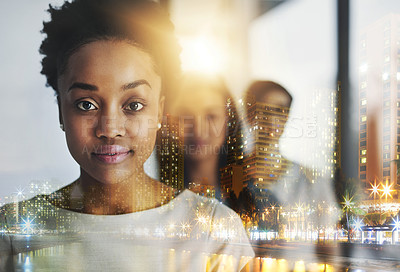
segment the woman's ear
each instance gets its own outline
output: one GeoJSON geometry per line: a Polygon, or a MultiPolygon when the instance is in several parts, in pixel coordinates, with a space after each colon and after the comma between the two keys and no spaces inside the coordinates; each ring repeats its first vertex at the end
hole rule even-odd
{"type": "Polygon", "coordinates": [[[57,102],[58,106],[59,118],[60,128],[64,131],[65,131],[64,124],[63,120],[61,107],[61,103],[59,95],[57,95],[57,102]]]}

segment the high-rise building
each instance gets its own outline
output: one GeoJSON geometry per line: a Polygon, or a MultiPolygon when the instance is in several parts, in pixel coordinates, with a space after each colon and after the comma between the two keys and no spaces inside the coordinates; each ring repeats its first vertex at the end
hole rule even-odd
{"type": "Polygon", "coordinates": [[[362,30],[360,37],[359,50],[359,160],[359,179],[369,186],[370,182],[397,184],[397,167],[396,163],[400,158],[400,14],[389,14],[362,30]]]}
{"type": "Polygon", "coordinates": [[[174,116],[167,114],[164,118],[161,129],[160,134],[160,144],[159,149],[160,181],[163,182],[169,186],[178,190],[181,191],[184,189],[184,156],[182,132],[182,126],[180,126],[180,121],[178,116],[174,116]]]}
{"type": "Polygon", "coordinates": [[[226,145],[227,149],[227,165],[221,168],[220,169],[220,177],[221,195],[221,199],[224,199],[229,196],[230,192],[232,191],[238,196],[240,191],[243,189],[243,165],[242,167],[243,159],[243,133],[238,112],[234,102],[230,97],[227,102],[227,112],[228,116],[227,131],[227,141],[226,145]]]}
{"type": "Polygon", "coordinates": [[[302,136],[311,140],[303,143],[299,151],[309,155],[300,160],[300,164],[308,166],[305,172],[311,183],[322,181],[326,182],[331,181],[334,176],[336,168],[340,166],[340,150],[341,148],[339,135],[340,135],[339,119],[340,93],[340,87],[336,89],[319,88],[314,90],[308,105],[308,112],[304,119],[304,132],[302,136]],[[313,152],[307,152],[307,150],[313,150],[313,152]]]}
{"type": "Polygon", "coordinates": [[[281,107],[264,103],[258,102],[253,95],[249,94],[246,99],[246,106],[247,110],[245,116],[248,131],[245,131],[243,146],[245,153],[243,161],[244,183],[247,184],[252,180],[256,188],[261,190],[266,189],[272,184],[276,182],[280,177],[286,174],[289,167],[290,162],[283,158],[279,151],[279,136],[283,133],[284,127],[288,117],[289,108],[281,107]]]}
{"type": "Polygon", "coordinates": [[[239,114],[235,105],[233,98],[228,98],[226,103],[228,117],[227,130],[227,165],[241,165],[243,161],[243,133],[241,124],[239,114]]]}
{"type": "Polygon", "coordinates": [[[232,164],[224,167],[220,169],[220,173],[221,193],[221,199],[225,199],[229,196],[231,191],[235,192],[236,197],[239,197],[240,190],[241,192],[243,188],[243,166],[241,165],[232,164]]]}

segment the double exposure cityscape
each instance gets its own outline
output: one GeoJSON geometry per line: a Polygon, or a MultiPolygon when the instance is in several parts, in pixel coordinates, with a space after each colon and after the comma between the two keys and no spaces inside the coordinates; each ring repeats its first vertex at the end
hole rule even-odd
{"type": "MultiPolygon", "coordinates": [[[[51,179],[32,179],[26,187],[15,183],[15,192],[0,196],[0,210],[6,220],[0,220],[0,234],[14,236],[14,246],[18,252],[14,257],[21,271],[35,271],[35,260],[43,260],[44,256],[59,256],[68,251],[83,250],[75,244],[77,233],[99,236],[106,232],[121,240],[152,241],[167,249],[166,255],[179,261],[201,252],[204,236],[218,243],[232,243],[235,250],[243,249],[246,238],[240,234],[243,227],[256,256],[244,255],[238,259],[228,254],[218,255],[228,263],[222,271],[234,271],[234,265],[243,264],[243,271],[399,271],[400,265],[400,13],[386,11],[364,25],[351,36],[354,56],[351,65],[356,68],[351,85],[336,79],[333,88],[315,87],[308,89],[305,110],[299,114],[298,103],[300,94],[289,84],[271,78],[253,80],[241,92],[230,91],[222,98],[225,129],[213,134],[218,128],[217,111],[206,114],[207,123],[202,118],[201,98],[194,93],[189,95],[194,101],[187,103],[184,96],[179,94],[160,124],[153,158],[158,180],[174,189],[175,194],[159,185],[162,196],[161,204],[172,199],[168,204],[157,207],[157,216],[150,219],[139,213],[132,216],[132,224],[124,225],[117,220],[111,224],[100,216],[93,220],[98,226],[77,225],[73,222],[81,220],[80,214],[64,207],[62,200],[52,200],[49,196],[64,185],[51,179]],[[216,168],[203,175],[209,164],[198,168],[194,167],[197,154],[216,154],[216,168]],[[355,117],[348,117],[348,122],[354,127],[353,136],[347,132],[343,122],[348,88],[351,92],[353,106],[350,110],[355,117]],[[179,202],[194,216],[188,218],[171,216],[166,220],[160,220],[179,202]],[[207,207],[221,202],[232,210],[222,216],[210,217],[207,207]],[[177,196],[188,190],[202,197],[198,204],[177,196]],[[216,139],[222,134],[224,143],[219,146],[210,140],[210,144],[195,133],[204,133],[216,139]],[[178,244],[182,241],[198,241],[198,245],[187,251],[180,251],[178,244]],[[349,154],[348,145],[343,144],[346,137],[353,137],[358,146],[353,145],[351,158],[342,154],[349,154]],[[355,157],[356,176],[345,172],[346,164],[355,157]],[[55,237],[63,236],[70,244],[63,246],[55,237]],[[287,156],[289,149],[300,156],[287,156]],[[38,237],[48,238],[45,246],[38,237]],[[241,220],[241,225],[235,225],[237,215],[241,220]]],[[[255,1],[264,7],[267,15],[277,10],[284,10],[289,1],[255,1]]],[[[200,88],[229,89],[222,83],[212,81],[204,85],[189,77],[186,89],[200,88]]],[[[216,256],[202,252],[204,271],[214,271],[211,265],[216,256]]],[[[145,210],[154,199],[149,193],[138,205],[140,211],[145,210]]],[[[185,265],[178,262],[167,271],[179,271],[185,265]]],[[[167,1],[173,16],[178,1],[167,1]]],[[[226,8],[231,1],[218,1],[226,8]]],[[[191,43],[182,38],[182,47],[191,43]]],[[[210,95],[205,100],[218,100],[210,95]]],[[[203,77],[204,82],[212,77],[203,77]]],[[[0,264],[2,250],[0,246],[0,264]]]]}

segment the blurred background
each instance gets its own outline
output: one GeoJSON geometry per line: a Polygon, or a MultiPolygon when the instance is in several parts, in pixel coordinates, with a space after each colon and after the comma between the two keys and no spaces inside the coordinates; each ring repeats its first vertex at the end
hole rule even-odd
{"type": "MultiPolygon", "coordinates": [[[[292,106],[291,116],[286,135],[283,139],[282,148],[285,155],[294,160],[321,168],[331,168],[332,159],[327,154],[333,143],[318,142],[317,137],[324,136],[317,131],[325,131],[326,120],[333,111],[322,109],[330,104],[332,99],[327,98],[336,88],[335,82],[337,69],[336,56],[336,22],[335,1],[240,1],[185,1],[173,0],[163,3],[169,10],[176,29],[176,33],[183,49],[181,56],[183,70],[222,74],[236,100],[240,99],[250,82],[256,79],[274,80],[288,89],[294,98],[292,106]],[[312,109],[308,107],[311,101],[316,105],[312,109]],[[300,151],[293,146],[302,146],[304,150],[300,151]],[[325,95],[321,100],[317,95],[325,95]]],[[[49,1],[37,1],[33,3],[26,1],[13,2],[3,1],[1,5],[1,23],[0,31],[2,39],[1,64],[3,98],[0,102],[3,115],[0,122],[4,132],[1,137],[0,173],[1,187],[0,197],[4,197],[25,187],[32,181],[45,181],[50,180],[54,183],[67,184],[78,176],[78,168],[68,152],[62,132],[58,127],[58,114],[53,91],[45,86],[45,77],[39,74],[41,57],[37,51],[43,37],[40,32],[43,21],[48,19],[46,11],[49,1]]],[[[63,1],[51,1],[52,4],[59,5],[63,1]]],[[[151,175],[154,167],[149,164],[148,168],[151,175]]]]}
{"type": "MultiPolygon", "coordinates": [[[[348,27],[340,32],[337,1],[299,0],[295,1],[251,0],[205,0],[200,2],[192,0],[165,0],[160,3],[167,8],[176,27],[176,33],[183,49],[181,56],[183,70],[222,74],[230,90],[238,101],[253,80],[272,80],[284,86],[294,97],[285,134],[281,139],[281,151],[287,158],[320,171],[324,175],[333,177],[335,165],[341,163],[348,177],[359,177],[358,135],[359,127],[358,119],[359,79],[360,64],[359,55],[362,30],[390,14],[400,12],[400,5],[394,0],[385,0],[385,4],[374,0],[350,2],[348,27]],[[342,133],[347,138],[340,142],[335,131],[339,126],[338,118],[344,118],[342,133]],[[344,77],[341,81],[345,84],[340,104],[338,98],[338,77],[344,77]],[[346,34],[350,38],[346,48],[345,44],[339,57],[339,40],[346,40],[346,34]],[[339,141],[344,154],[334,153],[335,141],[339,141]],[[342,104],[342,117],[336,114],[342,104]]],[[[1,188],[0,197],[4,197],[26,186],[33,180],[43,181],[50,180],[64,185],[78,176],[78,168],[68,153],[62,131],[58,128],[57,109],[53,91],[45,86],[45,79],[40,73],[40,57],[38,50],[42,37],[40,32],[42,21],[48,19],[46,11],[50,2],[39,0],[33,3],[29,1],[1,1],[0,11],[2,46],[0,67],[2,76],[1,125],[3,132],[1,136],[0,171],[1,188]]],[[[149,173],[155,177],[154,165],[149,163],[147,167],[149,173]]],[[[369,73],[383,73],[369,68],[369,73]]],[[[57,6],[63,1],[50,1],[57,6]]]]}
{"type": "MultiPolygon", "coordinates": [[[[239,107],[239,113],[246,133],[252,129],[245,114],[244,93],[255,79],[273,81],[283,86],[293,98],[284,134],[280,137],[279,150],[283,157],[312,171],[306,178],[313,184],[323,180],[324,187],[315,186],[314,193],[326,198],[334,206],[324,206],[319,203],[308,204],[307,209],[300,203],[285,208],[289,218],[286,222],[288,239],[329,239],[380,243],[398,243],[400,196],[400,2],[396,0],[226,0],[159,0],[168,11],[176,28],[176,34],[182,47],[181,60],[183,70],[214,75],[221,75],[239,107]],[[329,223],[330,235],[323,224],[317,226],[319,234],[309,236],[307,221],[312,220],[311,233],[316,222],[311,216],[317,214],[320,208],[335,222],[329,223]],[[376,229],[386,225],[390,230],[385,234],[376,229]],[[330,213],[332,209],[337,209],[337,213],[330,213]]],[[[41,67],[38,49],[43,37],[40,32],[43,20],[49,20],[47,13],[48,0],[0,1],[0,35],[1,39],[0,64],[1,84],[0,117],[0,204],[24,199],[34,192],[47,193],[76,179],[79,175],[79,168],[68,152],[63,133],[59,127],[57,106],[53,90],[45,86],[45,78],[40,73],[41,67]]],[[[159,175],[154,156],[146,162],[145,169],[153,178],[159,175]]],[[[255,226],[249,229],[252,240],[267,239],[267,232],[260,233],[255,226]]],[[[276,208],[270,203],[263,211],[256,211],[261,222],[276,208]]],[[[49,1],[56,6],[64,1],[49,1]]],[[[247,220],[247,214],[241,214],[243,220],[247,220]]],[[[278,223],[279,211],[274,218],[278,223]]]]}

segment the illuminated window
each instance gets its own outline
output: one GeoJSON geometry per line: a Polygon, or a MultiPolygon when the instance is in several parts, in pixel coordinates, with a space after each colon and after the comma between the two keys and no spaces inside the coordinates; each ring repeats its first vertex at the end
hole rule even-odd
{"type": "Polygon", "coordinates": [[[362,122],[366,122],[367,118],[366,116],[362,116],[361,120],[362,122]]]}
{"type": "Polygon", "coordinates": [[[362,107],[363,106],[367,104],[367,100],[366,99],[362,99],[361,102],[362,107]]]}
{"type": "Polygon", "coordinates": [[[367,160],[366,158],[361,158],[361,163],[365,164],[367,160]]]}
{"type": "Polygon", "coordinates": [[[384,150],[389,150],[389,144],[384,145],[384,149],[383,147],[384,150]]]}
{"type": "Polygon", "coordinates": [[[362,82],[361,83],[361,89],[365,89],[367,87],[367,83],[368,82],[364,81],[362,82]]]}
{"type": "MultiPolygon", "coordinates": [[[[385,81],[389,79],[389,73],[386,72],[382,74],[382,80],[384,80],[385,81]]],[[[385,63],[386,61],[386,56],[385,58],[385,63]]]]}
{"type": "Polygon", "coordinates": [[[367,151],[366,149],[362,150],[361,151],[361,155],[366,155],[367,151]]]}
{"type": "Polygon", "coordinates": [[[359,67],[359,71],[362,73],[364,73],[368,70],[368,66],[365,62],[365,64],[363,64],[359,67]]]}

